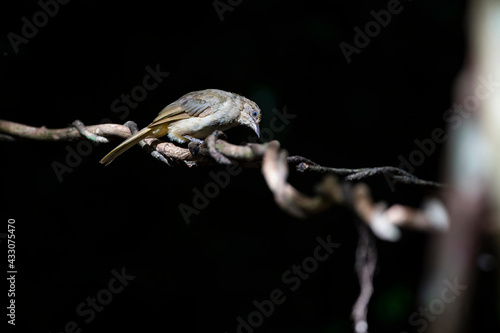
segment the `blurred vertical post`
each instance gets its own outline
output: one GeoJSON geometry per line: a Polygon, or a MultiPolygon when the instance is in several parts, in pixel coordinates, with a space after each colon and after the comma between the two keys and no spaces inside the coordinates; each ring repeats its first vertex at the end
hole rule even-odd
{"type": "Polygon", "coordinates": [[[448,286],[444,281],[462,286],[461,294],[452,300],[448,296],[445,311],[429,320],[431,333],[456,332],[465,332],[471,308],[470,302],[474,291],[474,278],[480,238],[484,233],[496,234],[497,248],[500,252],[499,241],[500,209],[500,0],[470,0],[468,9],[467,42],[468,51],[463,70],[457,78],[454,93],[454,105],[463,105],[453,113],[457,120],[448,130],[449,140],[447,159],[444,169],[446,180],[453,186],[442,195],[449,211],[451,224],[449,232],[434,237],[428,254],[430,266],[421,291],[421,303],[431,308],[435,299],[442,298],[448,286]]]}
{"type": "MultiPolygon", "coordinates": [[[[479,119],[481,128],[484,133],[487,157],[487,167],[486,177],[488,196],[491,211],[486,217],[486,231],[492,234],[496,245],[496,258],[500,260],[500,0],[483,0],[478,1],[473,14],[474,18],[473,29],[477,45],[473,46],[476,47],[478,72],[482,75],[491,75],[495,83],[491,98],[487,99],[482,107],[479,119]]],[[[497,293],[496,298],[497,314],[497,318],[500,318],[500,279],[497,279],[497,293]]],[[[471,0],[471,4],[476,2],[471,0]]]]}

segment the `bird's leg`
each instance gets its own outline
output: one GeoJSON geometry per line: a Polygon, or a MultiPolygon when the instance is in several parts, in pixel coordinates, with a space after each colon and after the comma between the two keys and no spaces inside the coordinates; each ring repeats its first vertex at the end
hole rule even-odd
{"type": "Polygon", "coordinates": [[[73,121],[72,126],[76,128],[80,134],[81,135],[86,138],[92,142],[101,143],[108,143],[109,141],[108,139],[102,136],[91,133],[80,120],[77,120],[73,121]]]}
{"type": "Polygon", "coordinates": [[[195,142],[199,145],[203,144],[204,142],[204,141],[193,137],[189,135],[183,135],[183,137],[184,137],[190,141],[191,142],[195,142]]]}
{"type": "Polygon", "coordinates": [[[184,135],[182,136],[190,141],[188,144],[188,148],[190,152],[193,156],[198,156],[200,153],[201,146],[206,144],[205,143],[204,140],[201,140],[193,137],[189,135],[184,135]]]}
{"type": "MultiPolygon", "coordinates": [[[[147,144],[143,139],[139,143],[140,146],[145,150],[153,157],[161,162],[162,162],[170,166],[171,166],[171,163],[160,153],[151,146],[147,144]]],[[[124,125],[128,127],[133,135],[134,135],[138,132],[138,128],[136,123],[132,121],[127,121],[124,125]]]]}

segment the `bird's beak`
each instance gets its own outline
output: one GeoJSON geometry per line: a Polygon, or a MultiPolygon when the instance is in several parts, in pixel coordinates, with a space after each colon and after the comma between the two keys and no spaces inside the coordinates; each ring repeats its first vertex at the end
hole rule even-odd
{"type": "Polygon", "coordinates": [[[252,122],[252,128],[255,132],[260,139],[260,129],[258,124],[254,122],[252,122]]]}

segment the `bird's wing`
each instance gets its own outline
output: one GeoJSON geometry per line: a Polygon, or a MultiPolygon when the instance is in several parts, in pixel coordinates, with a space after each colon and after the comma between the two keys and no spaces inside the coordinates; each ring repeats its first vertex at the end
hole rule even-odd
{"type": "Polygon", "coordinates": [[[211,107],[223,102],[228,98],[219,94],[204,93],[203,94],[199,94],[193,95],[192,93],[184,96],[177,101],[172,103],[164,108],[148,127],[153,127],[159,125],[193,117],[205,117],[213,113],[217,109],[211,107]]]}
{"type": "Polygon", "coordinates": [[[163,124],[168,123],[179,120],[184,119],[190,118],[190,115],[184,111],[184,109],[179,105],[174,104],[170,104],[162,110],[159,114],[148,127],[154,127],[163,124]]]}

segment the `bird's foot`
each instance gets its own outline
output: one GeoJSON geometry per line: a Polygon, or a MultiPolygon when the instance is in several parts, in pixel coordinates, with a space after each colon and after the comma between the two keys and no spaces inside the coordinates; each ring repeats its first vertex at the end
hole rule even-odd
{"type": "Polygon", "coordinates": [[[190,141],[188,144],[188,148],[192,156],[196,156],[200,155],[201,150],[206,144],[204,140],[201,140],[193,137],[189,135],[184,135],[182,136],[190,141]]]}
{"type": "Polygon", "coordinates": [[[76,128],[80,134],[81,135],[86,138],[92,142],[101,143],[108,143],[109,141],[108,139],[102,136],[91,133],[80,120],[77,120],[73,121],[72,126],[76,128]]]}
{"type": "Polygon", "coordinates": [[[188,148],[192,156],[197,156],[199,155],[201,150],[201,146],[202,144],[195,141],[190,141],[188,144],[188,148]]]}

